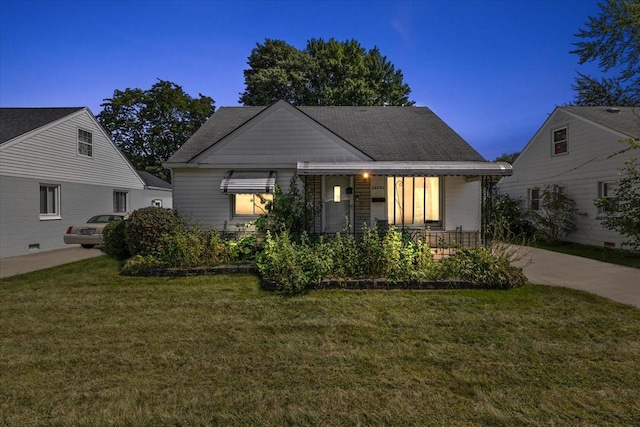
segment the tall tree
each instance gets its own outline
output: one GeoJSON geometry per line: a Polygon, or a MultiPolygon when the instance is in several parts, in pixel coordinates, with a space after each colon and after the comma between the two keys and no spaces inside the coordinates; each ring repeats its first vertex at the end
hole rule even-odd
{"type": "Polygon", "coordinates": [[[640,0],[607,0],[603,3],[599,3],[600,13],[597,17],[589,17],[585,27],[574,35],[582,40],[573,44],[577,47],[570,52],[579,56],[579,64],[596,61],[604,76],[598,78],[578,72],[573,89],[577,92],[573,104],[586,106],[603,105],[634,106],[640,105],[640,0]]]}
{"type": "Polygon", "coordinates": [[[413,105],[414,101],[409,100],[410,87],[404,83],[401,71],[396,69],[376,47],[368,51],[355,40],[341,42],[334,40],[312,39],[307,42],[306,49],[301,51],[283,41],[267,39],[264,44],[257,44],[248,59],[249,69],[244,71],[246,90],[242,93],[239,101],[245,105],[266,105],[283,98],[295,105],[413,105]]]}
{"type": "Polygon", "coordinates": [[[170,182],[169,172],[161,165],[215,112],[214,99],[200,94],[198,98],[193,98],[184,92],[180,85],[159,79],[149,90],[127,88],[123,91],[115,90],[112,98],[104,99],[103,110],[95,117],[111,136],[114,142],[127,157],[136,169],[149,172],[170,182]]]}

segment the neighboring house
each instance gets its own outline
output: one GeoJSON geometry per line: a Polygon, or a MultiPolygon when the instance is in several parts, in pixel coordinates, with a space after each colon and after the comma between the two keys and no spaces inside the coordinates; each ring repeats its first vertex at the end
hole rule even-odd
{"type": "Polygon", "coordinates": [[[546,120],[513,164],[513,175],[502,179],[499,184],[499,191],[521,199],[527,209],[540,209],[540,191],[547,185],[552,185],[575,202],[581,214],[578,218],[578,229],[567,237],[567,241],[596,246],[619,247],[625,238],[616,232],[603,228],[598,218],[601,213],[593,201],[600,197],[612,197],[619,170],[630,156],[640,154],[632,151],[619,155],[611,156],[629,146],[620,142],[624,139],[640,137],[640,108],[626,107],[557,107],[546,120]]]}
{"type": "Polygon", "coordinates": [[[509,175],[512,169],[509,164],[488,162],[427,107],[295,107],[282,100],[267,107],[222,107],[164,164],[172,170],[174,206],[183,216],[203,225],[231,231],[255,219],[264,211],[259,195],[271,199],[276,182],[286,193],[292,176],[297,174],[311,201],[323,208],[313,224],[313,233],[335,233],[344,230],[347,218],[351,233],[360,233],[364,224],[394,224],[406,228],[478,232],[481,227],[481,182],[488,182],[488,177],[509,175]]]}
{"type": "Polygon", "coordinates": [[[138,174],[86,107],[72,108],[0,108],[0,257],[4,258],[39,251],[65,247],[63,236],[67,228],[74,223],[82,223],[96,214],[115,211],[129,211],[154,204],[171,207],[172,196],[168,183],[150,182],[146,185],[147,176],[138,174]]]}

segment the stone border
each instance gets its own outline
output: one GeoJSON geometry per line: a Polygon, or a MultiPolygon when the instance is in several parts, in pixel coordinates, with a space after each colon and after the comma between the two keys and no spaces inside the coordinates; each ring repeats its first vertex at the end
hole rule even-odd
{"type": "MultiPolygon", "coordinates": [[[[426,280],[406,282],[400,281],[394,281],[386,279],[353,279],[345,280],[325,279],[318,284],[310,287],[309,290],[335,289],[354,290],[392,290],[396,289],[417,290],[433,290],[456,289],[477,289],[479,288],[470,282],[462,281],[426,280]]],[[[270,279],[262,277],[261,282],[261,286],[264,291],[275,291],[276,287],[276,283],[270,279]]]]}

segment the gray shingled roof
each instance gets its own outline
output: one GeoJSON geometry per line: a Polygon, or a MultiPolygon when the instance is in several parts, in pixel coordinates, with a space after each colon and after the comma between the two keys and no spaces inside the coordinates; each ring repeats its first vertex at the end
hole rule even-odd
{"type": "MultiPolygon", "coordinates": [[[[376,161],[485,161],[483,157],[427,107],[373,107],[327,106],[325,107],[296,107],[302,112],[376,161]]],[[[268,107],[221,107],[207,121],[167,162],[171,163],[186,163],[256,116],[268,107]]]]}
{"type": "Polygon", "coordinates": [[[640,138],[640,107],[591,107],[574,106],[570,107],[560,107],[560,108],[602,125],[609,128],[623,133],[631,137],[640,138]]]}
{"type": "Polygon", "coordinates": [[[85,107],[66,107],[64,108],[0,108],[0,143],[4,143],[14,138],[41,127],[57,120],[84,108],[85,107]]]}
{"type": "Polygon", "coordinates": [[[138,170],[136,171],[140,177],[144,182],[146,186],[160,188],[171,189],[171,184],[161,179],[150,173],[145,171],[138,170]]]}

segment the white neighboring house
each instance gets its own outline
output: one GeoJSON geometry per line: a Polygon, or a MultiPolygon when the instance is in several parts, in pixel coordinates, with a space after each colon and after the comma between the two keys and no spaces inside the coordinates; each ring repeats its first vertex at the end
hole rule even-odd
{"type": "Polygon", "coordinates": [[[263,211],[259,195],[271,199],[276,182],[286,193],[292,176],[297,174],[305,188],[310,191],[310,201],[323,211],[313,224],[313,233],[335,233],[344,230],[346,217],[353,233],[360,233],[364,224],[384,223],[397,225],[405,229],[477,232],[481,230],[481,182],[491,176],[503,176],[512,173],[510,164],[488,162],[427,107],[295,107],[281,99],[267,107],[220,107],[207,121],[165,164],[172,172],[175,207],[182,215],[206,226],[230,230],[256,219],[263,211]]]}
{"type": "Polygon", "coordinates": [[[576,202],[578,210],[584,215],[578,217],[578,229],[567,237],[567,241],[589,245],[619,248],[625,238],[618,233],[602,227],[598,218],[601,213],[593,201],[600,197],[612,197],[619,170],[630,156],[640,156],[636,149],[620,155],[610,156],[629,146],[619,141],[630,138],[640,138],[640,108],[630,107],[557,107],[539,129],[513,164],[513,175],[502,179],[498,185],[499,192],[508,194],[513,198],[521,198],[526,205],[522,208],[536,209],[539,205],[540,190],[546,185],[557,185],[557,189],[576,202]]]}
{"type": "Polygon", "coordinates": [[[69,225],[86,222],[90,217],[101,213],[130,211],[155,204],[172,208],[172,192],[168,183],[139,174],[118,149],[87,107],[72,108],[0,108],[0,258],[4,258],[64,247],[63,236],[69,225]]]}

